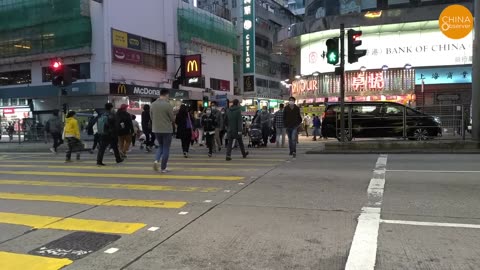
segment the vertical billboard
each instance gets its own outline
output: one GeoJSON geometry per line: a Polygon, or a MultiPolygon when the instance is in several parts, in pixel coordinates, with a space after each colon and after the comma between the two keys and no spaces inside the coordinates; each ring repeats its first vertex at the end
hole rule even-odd
{"type": "Polygon", "coordinates": [[[250,74],[255,73],[255,0],[242,0],[243,2],[243,55],[243,74],[250,74]]]}

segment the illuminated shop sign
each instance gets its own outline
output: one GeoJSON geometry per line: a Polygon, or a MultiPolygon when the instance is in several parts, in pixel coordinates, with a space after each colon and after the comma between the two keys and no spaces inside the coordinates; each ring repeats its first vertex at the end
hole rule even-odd
{"type": "MultiPolygon", "coordinates": [[[[367,55],[363,57],[356,63],[346,65],[346,70],[359,70],[363,65],[368,69],[379,69],[386,64],[390,68],[403,68],[407,63],[415,68],[422,67],[471,65],[473,58],[473,37],[472,33],[468,34],[465,38],[454,40],[447,37],[438,30],[431,30],[427,31],[369,34],[362,35],[362,46],[367,49],[367,55]]],[[[301,74],[307,75],[316,72],[333,72],[334,67],[328,64],[326,60],[320,56],[326,49],[326,38],[321,40],[307,44],[301,49],[301,74]]]]}
{"type": "Polygon", "coordinates": [[[254,0],[243,0],[243,22],[244,20],[243,27],[243,70],[244,74],[255,73],[255,5],[254,0]]]}

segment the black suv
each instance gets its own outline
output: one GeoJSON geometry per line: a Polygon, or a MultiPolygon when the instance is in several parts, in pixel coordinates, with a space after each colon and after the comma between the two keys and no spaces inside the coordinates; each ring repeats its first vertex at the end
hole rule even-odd
{"type": "MultiPolygon", "coordinates": [[[[416,110],[394,102],[345,102],[345,107],[344,112],[345,117],[346,137],[349,141],[353,138],[384,137],[389,137],[408,138],[414,140],[424,140],[442,135],[441,123],[439,117],[430,116],[416,110]]],[[[328,103],[322,118],[322,135],[325,137],[334,137],[339,139],[340,135],[340,103],[328,103]]]]}

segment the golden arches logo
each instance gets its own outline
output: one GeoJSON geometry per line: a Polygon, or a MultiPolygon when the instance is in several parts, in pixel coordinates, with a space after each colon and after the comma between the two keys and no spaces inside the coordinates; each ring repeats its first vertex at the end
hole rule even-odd
{"type": "Polygon", "coordinates": [[[189,62],[188,60],[186,71],[189,72],[198,72],[198,64],[197,60],[190,60],[189,62]]]}
{"type": "Polygon", "coordinates": [[[126,85],[124,84],[119,84],[117,88],[117,94],[127,94],[127,92],[126,85]]]}

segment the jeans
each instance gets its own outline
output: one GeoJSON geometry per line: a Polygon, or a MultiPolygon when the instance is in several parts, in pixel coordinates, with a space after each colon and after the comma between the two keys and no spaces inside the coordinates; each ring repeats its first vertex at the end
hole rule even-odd
{"type": "Polygon", "coordinates": [[[101,135],[100,140],[100,145],[99,150],[97,154],[97,164],[102,164],[103,162],[104,155],[106,150],[109,145],[113,149],[115,157],[117,162],[121,162],[122,160],[118,148],[118,138],[117,136],[111,137],[112,136],[101,135]]]}
{"type": "Polygon", "coordinates": [[[199,135],[197,140],[199,144],[203,144],[204,142],[204,133],[203,135],[204,131],[203,128],[198,128],[198,133],[199,135]]]}
{"type": "Polygon", "coordinates": [[[214,149],[219,148],[220,148],[222,144],[220,136],[220,132],[221,132],[220,128],[215,128],[215,132],[213,146],[214,149]]]}
{"type": "Polygon", "coordinates": [[[212,154],[213,149],[214,145],[214,134],[209,134],[209,132],[206,132],[205,137],[207,147],[209,151],[209,152],[207,153],[212,154]]]}
{"type": "Polygon", "coordinates": [[[313,136],[315,140],[317,136],[321,137],[320,133],[320,129],[319,127],[315,127],[313,131],[313,136]]]}
{"type": "Polygon", "coordinates": [[[288,128],[286,129],[289,143],[289,147],[290,153],[296,153],[296,149],[297,139],[298,130],[295,126],[295,128],[288,128]]]}
{"type": "Polygon", "coordinates": [[[159,148],[158,148],[156,153],[155,160],[157,162],[161,160],[161,170],[165,170],[166,169],[169,157],[170,148],[172,140],[172,134],[170,133],[155,133],[155,137],[157,140],[159,144],[159,148]]]}
{"type": "Polygon", "coordinates": [[[280,136],[281,138],[281,147],[283,147],[285,146],[286,128],[276,128],[276,146],[279,147],[280,141],[280,136]]]}
{"type": "Polygon", "coordinates": [[[54,132],[52,133],[51,134],[51,135],[53,139],[53,147],[56,152],[59,145],[63,144],[62,135],[60,132],[54,132]]]}
{"type": "Polygon", "coordinates": [[[242,135],[239,135],[235,136],[228,136],[227,145],[227,151],[226,156],[231,158],[232,146],[235,139],[238,143],[242,154],[244,157],[246,153],[245,150],[244,144],[243,142],[242,135]]]}

